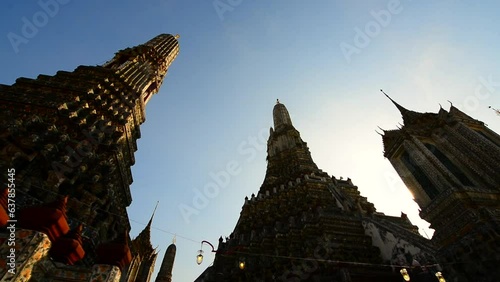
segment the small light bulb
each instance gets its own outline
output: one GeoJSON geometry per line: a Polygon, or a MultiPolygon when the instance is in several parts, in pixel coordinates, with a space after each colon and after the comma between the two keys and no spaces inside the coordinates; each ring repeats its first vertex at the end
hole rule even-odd
{"type": "Polygon", "coordinates": [[[202,262],[203,260],[203,254],[202,256],[203,251],[201,250],[198,251],[199,254],[197,256],[196,261],[199,266],[202,262]]]}
{"type": "Polygon", "coordinates": [[[402,275],[404,280],[406,281],[410,281],[410,277],[406,269],[404,268],[400,270],[401,275],[402,275]]]}
{"type": "Polygon", "coordinates": [[[446,282],[446,281],[441,272],[436,272],[435,274],[439,281],[440,282],[446,282]]]}

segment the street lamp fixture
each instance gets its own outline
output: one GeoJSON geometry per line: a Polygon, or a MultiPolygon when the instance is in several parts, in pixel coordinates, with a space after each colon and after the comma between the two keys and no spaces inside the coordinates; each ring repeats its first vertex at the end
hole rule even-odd
{"type": "Polygon", "coordinates": [[[214,248],[214,247],[210,242],[206,241],[202,241],[201,244],[200,250],[198,252],[198,256],[197,254],[196,261],[199,266],[203,261],[203,249],[202,251],[203,243],[209,244],[208,245],[212,248],[211,252],[217,252],[214,248]]]}
{"type": "MultiPolygon", "coordinates": [[[[206,241],[202,241],[201,244],[199,252],[198,250],[198,254],[196,257],[196,263],[200,266],[203,261],[203,255],[204,251],[202,250],[203,246],[204,243],[208,244],[211,248],[211,252],[215,253],[219,253],[223,255],[231,255],[235,252],[244,248],[244,247],[240,246],[236,246],[226,251],[222,251],[220,252],[214,248],[214,247],[210,242],[206,241]]],[[[244,257],[240,257],[238,261],[237,265],[240,270],[244,270],[246,266],[245,258],[244,257]]]]}
{"type": "Polygon", "coordinates": [[[196,258],[196,261],[199,266],[202,263],[203,259],[203,251],[200,249],[198,252],[198,254],[196,258]]]}

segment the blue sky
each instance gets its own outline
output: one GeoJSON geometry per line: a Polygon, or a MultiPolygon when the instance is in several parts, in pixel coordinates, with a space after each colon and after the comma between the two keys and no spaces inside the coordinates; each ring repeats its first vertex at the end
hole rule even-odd
{"type": "Polygon", "coordinates": [[[381,137],[374,131],[378,128],[395,129],[402,120],[398,111],[380,92],[381,87],[404,107],[423,112],[437,112],[440,104],[448,110],[448,100],[470,115],[488,124],[491,129],[500,132],[500,119],[487,106],[500,107],[500,79],[498,47],[500,43],[498,11],[500,6],[497,1],[376,1],[256,1],[250,0],[186,1],[154,0],[135,1],[59,0],[48,15],[40,4],[50,2],[4,0],[0,4],[0,83],[11,84],[20,76],[33,78],[40,74],[54,75],[57,70],[71,71],[79,65],[99,65],[110,59],[116,51],[145,42],[161,33],[180,34],[180,53],[171,67],[160,92],[149,101],[133,170],[134,182],[132,186],[133,204],[128,208],[134,237],[147,223],[156,203],[160,202],[153,223],[152,244],[160,250],[155,277],[164,252],[177,233],[177,254],[173,276],[174,281],[192,281],[214,260],[205,245],[205,262],[196,266],[195,257],[202,239],[216,244],[219,236],[228,236],[234,228],[245,197],[257,192],[262,183],[266,167],[264,146],[272,120],[272,109],[277,98],[287,106],[295,126],[309,146],[313,158],[320,168],[332,175],[351,179],[379,211],[390,215],[409,214],[411,220],[431,235],[428,225],[418,219],[418,208],[383,154],[381,137]],[[216,183],[211,175],[230,173],[227,181],[216,183]],[[37,24],[36,31],[22,30],[27,21],[37,24]],[[196,212],[189,216],[183,215],[181,208],[190,206],[196,212]],[[197,191],[204,193],[205,201],[197,199],[197,191]],[[209,185],[211,193],[202,192],[209,185]],[[23,40],[11,42],[13,37],[23,40]]]}

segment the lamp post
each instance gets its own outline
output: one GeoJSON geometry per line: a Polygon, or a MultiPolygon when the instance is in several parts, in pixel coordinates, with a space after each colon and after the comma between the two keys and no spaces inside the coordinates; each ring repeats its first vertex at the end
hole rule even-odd
{"type": "MultiPolygon", "coordinates": [[[[196,262],[199,266],[203,261],[203,255],[204,251],[202,249],[204,243],[208,244],[211,248],[211,252],[216,253],[223,255],[231,255],[235,252],[245,248],[242,246],[237,246],[233,247],[226,251],[223,251],[215,250],[214,246],[209,242],[204,240],[201,243],[201,246],[199,251],[198,249],[198,254],[196,257],[196,262]]],[[[244,257],[239,257],[237,265],[240,270],[244,270],[246,266],[246,262],[244,257]]]]}
{"type": "Polygon", "coordinates": [[[196,259],[197,264],[200,265],[203,261],[203,249],[202,251],[203,243],[209,244],[208,245],[212,248],[211,252],[217,252],[217,250],[215,250],[213,245],[209,242],[204,240],[201,242],[201,246],[197,256],[196,259]]]}

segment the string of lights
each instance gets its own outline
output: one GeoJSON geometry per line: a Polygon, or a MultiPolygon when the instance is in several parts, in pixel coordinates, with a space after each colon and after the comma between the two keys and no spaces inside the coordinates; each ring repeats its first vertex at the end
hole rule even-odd
{"type": "MultiPolygon", "coordinates": [[[[416,266],[405,265],[387,264],[380,264],[357,262],[347,261],[333,260],[317,258],[309,258],[289,256],[277,255],[258,253],[253,253],[241,251],[233,251],[232,253],[241,255],[256,256],[285,259],[294,260],[311,261],[322,262],[326,263],[347,265],[358,266],[367,266],[380,267],[403,268],[412,268],[416,266]]],[[[437,267],[441,267],[442,264],[436,264],[431,264],[419,265],[419,267],[426,268],[437,267]]],[[[219,254],[225,256],[231,256],[224,253],[219,254]]]]}

